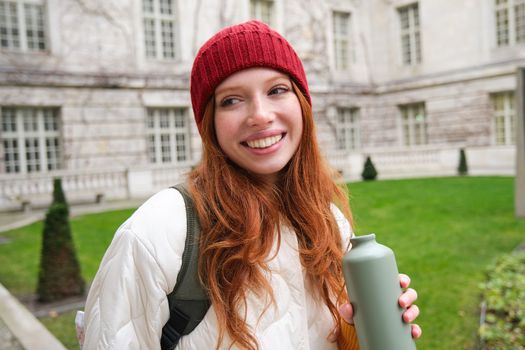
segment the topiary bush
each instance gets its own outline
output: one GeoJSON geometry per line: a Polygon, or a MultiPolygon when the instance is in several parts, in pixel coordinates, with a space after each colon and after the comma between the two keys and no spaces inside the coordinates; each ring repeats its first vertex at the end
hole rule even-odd
{"type": "Polygon", "coordinates": [[[467,163],[465,150],[463,148],[461,149],[460,150],[460,155],[458,167],[458,174],[462,176],[467,175],[468,173],[468,167],[467,163]]]}
{"type": "Polygon", "coordinates": [[[374,180],[376,179],[378,174],[372,161],[370,156],[367,156],[362,173],[361,175],[363,180],[367,181],[374,180]]]}
{"type": "Polygon", "coordinates": [[[61,180],[60,178],[54,178],[53,183],[53,192],[52,203],[60,203],[65,205],[67,210],[68,208],[68,204],[62,187],[61,180]]]}
{"type": "Polygon", "coordinates": [[[69,211],[64,193],[63,193],[60,180],[54,182],[53,202],[47,212],[44,223],[41,254],[39,275],[37,291],[39,301],[44,302],[49,302],[58,300],[77,295],[81,295],[84,293],[85,283],[81,276],[80,265],[77,258],[73,242],[69,220],[69,211]]]}
{"type": "Polygon", "coordinates": [[[486,350],[497,350],[501,349],[510,350],[521,350],[525,349],[525,252],[520,252],[503,256],[493,265],[489,268],[487,282],[481,285],[483,298],[486,305],[486,315],[485,322],[480,326],[479,333],[482,344],[484,344],[486,350]]]}

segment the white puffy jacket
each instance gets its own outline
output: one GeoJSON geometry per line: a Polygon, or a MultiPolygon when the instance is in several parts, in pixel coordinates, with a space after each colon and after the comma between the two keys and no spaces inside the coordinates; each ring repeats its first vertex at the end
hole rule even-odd
{"type": "MultiPolygon", "coordinates": [[[[170,317],[166,295],[173,290],[180,269],[186,234],[186,217],[184,200],[180,193],[173,189],[167,189],[158,193],[147,201],[118,229],[112,242],[104,256],[88,295],[84,321],[85,335],[83,350],[102,349],[160,349],[161,329],[170,317]]],[[[326,340],[334,323],[326,306],[312,297],[298,254],[298,243],[294,233],[283,226],[281,247],[274,259],[269,262],[271,273],[269,277],[277,303],[262,313],[267,300],[262,300],[252,293],[247,300],[247,322],[255,333],[261,349],[320,350],[337,349],[337,345],[326,340]]],[[[203,350],[215,348],[218,334],[217,321],[212,304],[203,320],[189,335],[182,337],[176,349],[181,350],[203,350]]],[[[338,222],[343,239],[343,246],[347,247],[351,232],[350,225],[339,210],[334,205],[332,210],[338,222]]],[[[228,336],[221,347],[226,349],[229,344],[228,336]]]]}

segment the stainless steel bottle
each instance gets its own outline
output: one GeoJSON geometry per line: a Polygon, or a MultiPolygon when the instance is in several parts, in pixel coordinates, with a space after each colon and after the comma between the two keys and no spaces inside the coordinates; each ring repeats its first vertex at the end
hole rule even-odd
{"type": "Polygon", "coordinates": [[[403,321],[402,317],[403,309],[398,305],[398,300],[402,292],[399,281],[399,276],[394,254],[391,249],[376,242],[374,234],[351,238],[352,248],[343,258],[343,269],[349,298],[354,310],[354,319],[360,350],[415,350],[416,346],[411,334],[411,326],[403,321]]]}

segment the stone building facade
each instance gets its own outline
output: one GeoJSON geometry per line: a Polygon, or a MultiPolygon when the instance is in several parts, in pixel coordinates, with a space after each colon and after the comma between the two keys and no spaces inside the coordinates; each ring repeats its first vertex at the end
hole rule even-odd
{"type": "Polygon", "coordinates": [[[460,147],[466,149],[470,174],[513,174],[515,158],[515,130],[514,96],[517,67],[525,65],[525,0],[222,0],[0,0],[0,210],[48,204],[52,177],[61,176],[68,195],[74,202],[146,196],[159,189],[173,184],[200,159],[200,140],[192,115],[189,91],[189,74],[193,58],[200,45],[221,27],[255,18],[263,20],[283,34],[295,47],[305,66],[309,80],[320,142],[325,155],[347,180],[359,179],[365,156],[371,156],[382,178],[456,174],[460,147]]]}

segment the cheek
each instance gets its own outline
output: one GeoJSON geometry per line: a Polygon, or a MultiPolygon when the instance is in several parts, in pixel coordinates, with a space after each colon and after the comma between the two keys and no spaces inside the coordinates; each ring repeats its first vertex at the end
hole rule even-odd
{"type": "Polygon", "coordinates": [[[227,148],[228,144],[228,140],[233,140],[233,135],[235,131],[235,126],[226,118],[216,117],[214,119],[215,132],[219,146],[223,151],[227,148]]]}

